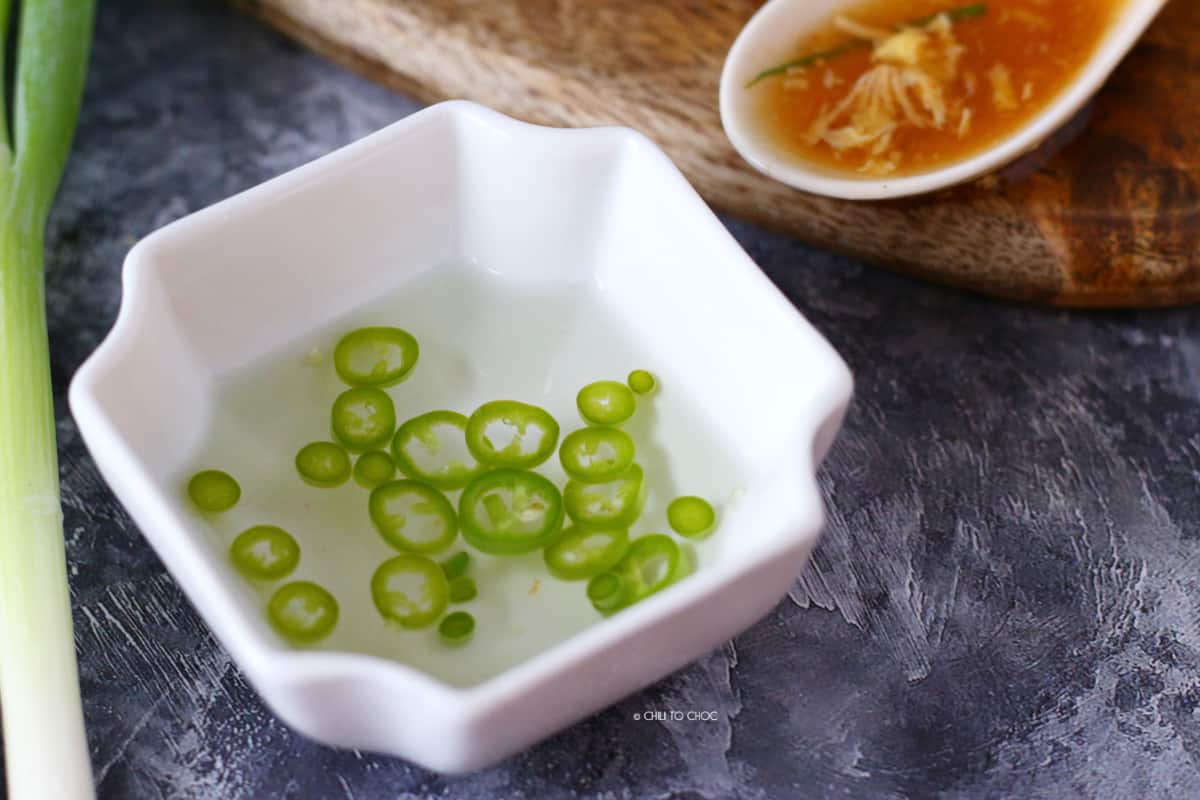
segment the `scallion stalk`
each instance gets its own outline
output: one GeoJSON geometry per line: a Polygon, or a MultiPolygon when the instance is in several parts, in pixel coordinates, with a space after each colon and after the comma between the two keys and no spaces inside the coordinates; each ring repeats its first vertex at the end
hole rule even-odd
{"type": "MultiPolygon", "coordinates": [[[[66,571],[44,293],[44,227],[66,161],[77,120],[85,75],[94,13],[94,0],[26,0],[20,5],[10,143],[7,119],[0,113],[0,695],[9,800],[93,798],[94,792],[83,722],[66,571]]],[[[6,41],[12,2],[0,0],[0,41],[6,41]]]]}

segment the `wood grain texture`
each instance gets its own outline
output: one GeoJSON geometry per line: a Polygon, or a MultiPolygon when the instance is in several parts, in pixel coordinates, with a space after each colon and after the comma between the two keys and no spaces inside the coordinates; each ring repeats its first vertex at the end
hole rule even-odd
{"type": "Polygon", "coordinates": [[[1193,101],[1200,93],[1200,3],[1175,0],[1084,115],[1045,148],[992,179],[925,198],[877,203],[852,203],[805,195],[759,175],[737,156],[722,133],[717,108],[717,85],[723,58],[734,37],[759,4],[753,0],[695,1],[475,0],[233,0],[237,4],[322,53],[392,87],[428,101],[459,96],[482,102],[519,118],[550,125],[628,124],[657,140],[714,207],[809,242],[926,279],[1011,299],[1074,306],[1157,306],[1200,301],[1200,106],[1193,101]]]}

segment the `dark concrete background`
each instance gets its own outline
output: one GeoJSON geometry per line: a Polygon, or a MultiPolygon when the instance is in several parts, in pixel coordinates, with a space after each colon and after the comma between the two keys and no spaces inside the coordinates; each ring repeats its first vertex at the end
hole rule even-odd
{"type": "Polygon", "coordinates": [[[858,397],[822,475],[831,524],[810,568],[768,618],[695,665],[497,767],[465,778],[445,779],[390,758],[326,749],[299,738],[271,716],[210,636],[96,473],[64,404],[69,377],[108,331],[119,306],[121,258],[137,238],[170,221],[351,141],[412,111],[416,105],[339,70],[215,2],[104,0],[77,149],[49,233],[49,298],[68,540],[86,716],[100,794],[106,798],[656,797],[660,798],[921,797],[1200,797],[1200,422],[1200,322],[1194,309],[1151,313],[1078,313],[1009,306],[895,277],[730,220],[729,226],[771,278],[842,352],[858,376],[858,397]],[[717,709],[719,722],[671,724],[633,720],[639,710],[717,709]]]}

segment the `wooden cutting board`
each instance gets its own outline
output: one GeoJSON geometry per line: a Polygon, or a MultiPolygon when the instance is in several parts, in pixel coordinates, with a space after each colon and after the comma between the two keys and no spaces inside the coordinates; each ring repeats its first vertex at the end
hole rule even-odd
{"type": "Polygon", "coordinates": [[[569,126],[624,124],[655,138],[715,208],[814,243],[916,276],[1001,297],[1071,306],[1156,306],[1200,301],[1200,2],[1174,0],[1089,109],[1043,151],[992,180],[924,198],[876,203],[836,201],[804,194],[760,176],[736,155],[723,134],[717,111],[717,86],[723,59],[736,34],[760,4],[752,0],[233,0],[236,4],[324,54],[392,87],[423,99],[470,98],[531,122],[569,126]]]}

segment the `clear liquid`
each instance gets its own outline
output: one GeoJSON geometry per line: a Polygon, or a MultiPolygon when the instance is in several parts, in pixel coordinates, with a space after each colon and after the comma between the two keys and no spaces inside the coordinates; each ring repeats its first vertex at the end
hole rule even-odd
{"type": "MultiPolygon", "coordinates": [[[[514,399],[541,405],[558,419],[564,435],[582,425],[574,401],[580,387],[599,379],[623,379],[633,368],[646,368],[660,378],[658,391],[640,399],[638,413],[625,427],[638,445],[637,461],[646,469],[646,510],[630,536],[667,531],[665,504],[682,493],[708,497],[719,510],[740,484],[738,464],[682,392],[672,392],[670,363],[657,363],[652,348],[626,334],[619,315],[593,283],[546,291],[515,285],[473,264],[439,265],[350,316],[300,337],[280,352],[222,378],[204,447],[187,462],[195,469],[213,466],[233,473],[243,488],[240,504],[209,522],[214,546],[228,565],[228,549],[237,533],[254,524],[275,524],[292,533],[302,548],[299,568],[284,581],[250,586],[263,612],[270,594],[287,580],[312,580],[330,590],[338,600],[341,615],[336,630],[316,647],[368,653],[401,661],[455,687],[475,685],[603,620],[586,599],[584,582],[562,582],[548,575],[540,551],[520,557],[492,557],[472,551],[461,538],[439,558],[467,548],[479,593],[475,601],[450,607],[471,612],[478,622],[473,641],[459,648],[442,645],[435,628],[410,632],[384,622],[372,602],[369,583],[376,566],[396,554],[373,528],[367,514],[367,492],[351,481],[336,489],[318,489],[301,482],[292,463],[298,449],[313,440],[328,440],[330,404],[345,387],[337,378],[330,357],[334,345],[345,332],[366,325],[394,325],[410,331],[420,341],[420,362],[405,382],[390,389],[400,421],[432,410],[448,409],[467,414],[487,400],[514,399]]],[[[710,541],[695,546],[698,569],[703,569],[723,533],[719,528],[710,541]]],[[[556,455],[537,469],[561,487],[566,480],[556,455]]],[[[457,506],[458,491],[448,495],[457,506]]]]}

